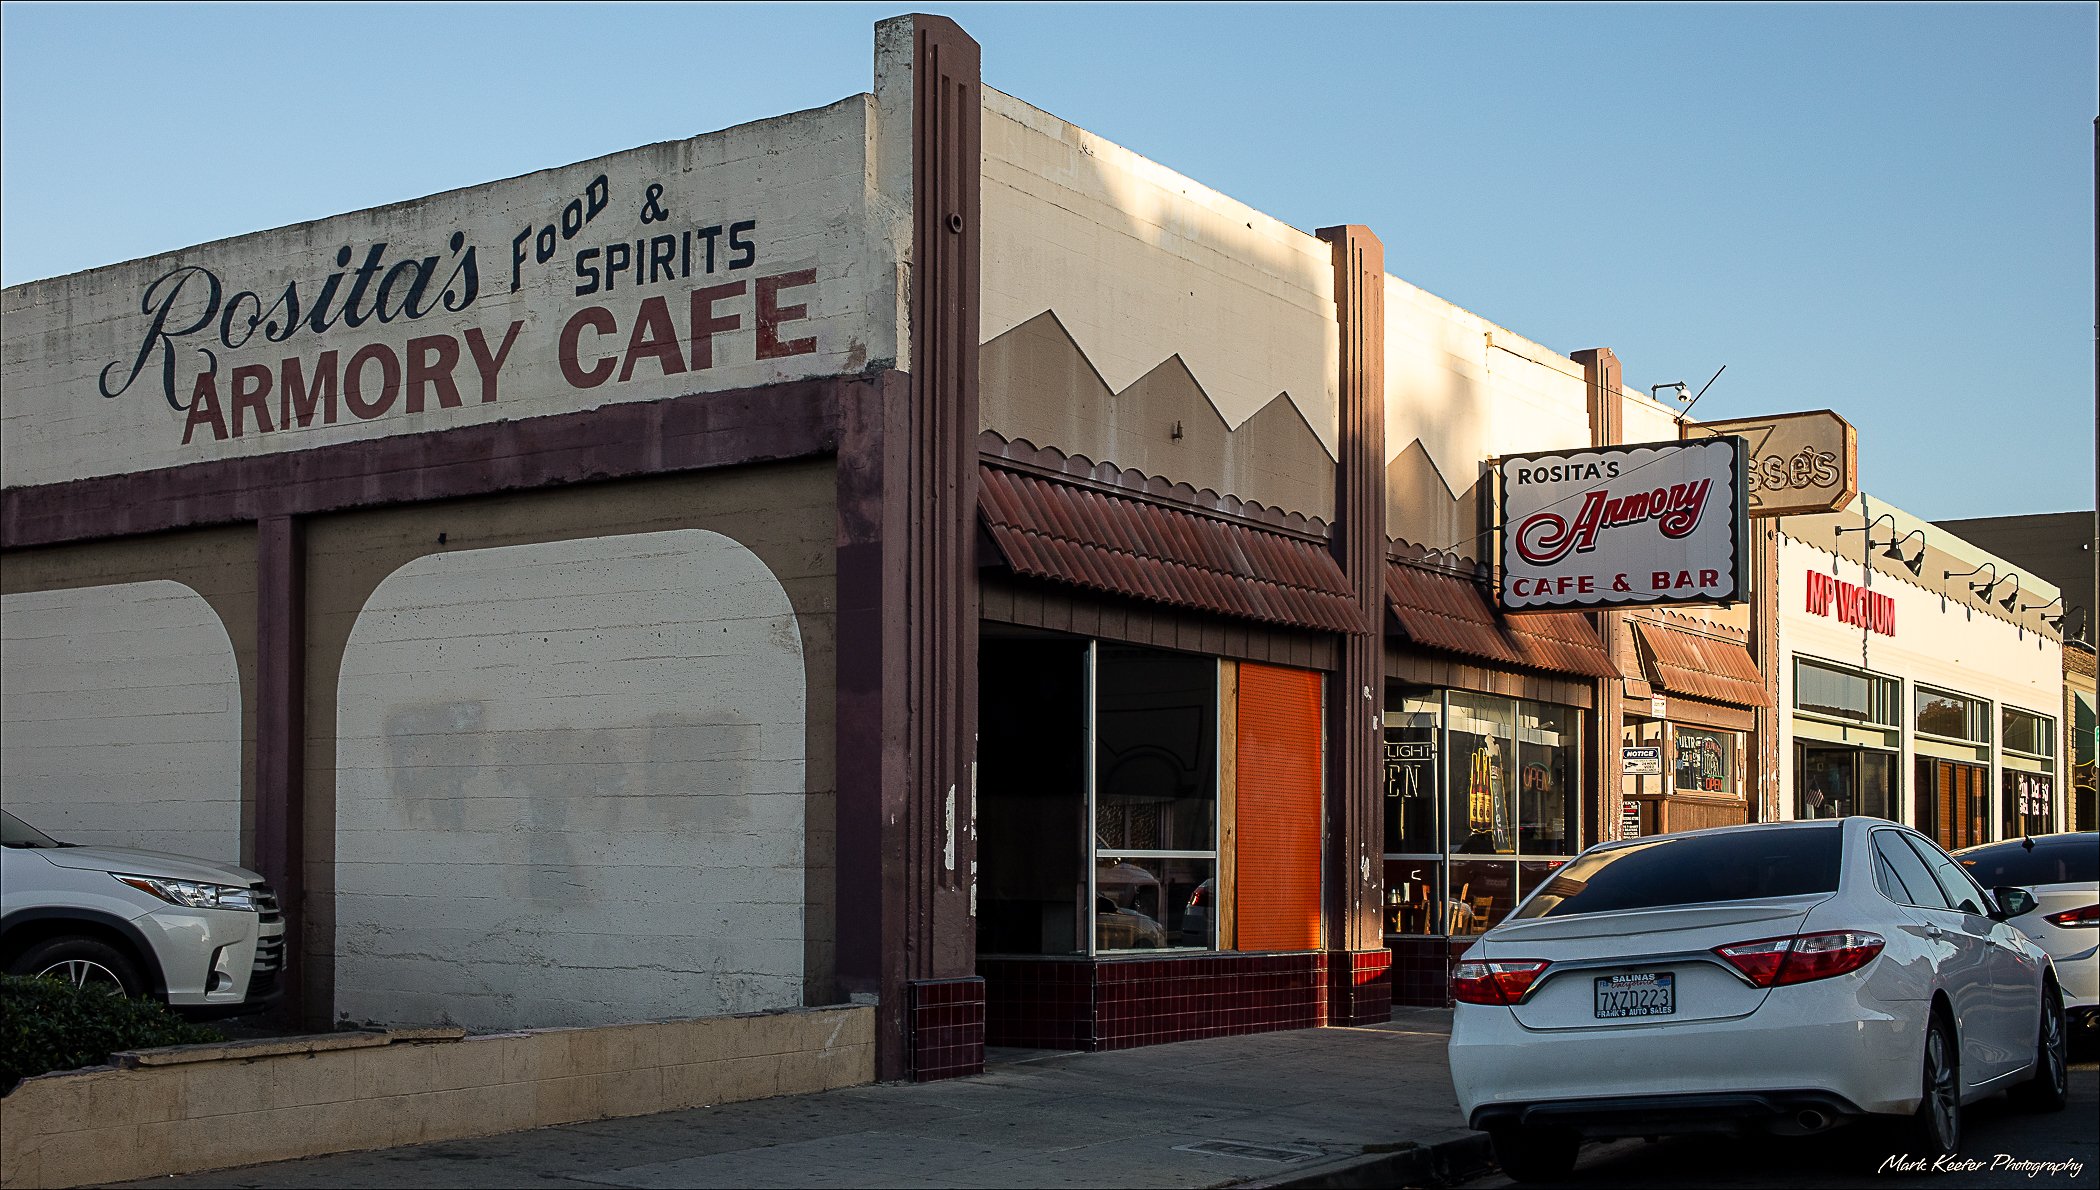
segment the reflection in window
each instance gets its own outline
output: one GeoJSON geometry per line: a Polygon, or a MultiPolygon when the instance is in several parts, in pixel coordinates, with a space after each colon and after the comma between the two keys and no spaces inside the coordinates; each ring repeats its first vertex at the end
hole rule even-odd
{"type": "Polygon", "coordinates": [[[1986,817],[1988,769],[1983,766],[1921,756],[1915,759],[1916,790],[1914,826],[1946,849],[1953,850],[1983,842],[1986,817]]]}
{"type": "Polygon", "coordinates": [[[1217,732],[1217,661],[1206,657],[1103,644],[1095,651],[1095,948],[1100,951],[1213,946],[1216,938],[1217,732]]]}
{"type": "Polygon", "coordinates": [[[2054,758],[2054,719],[2009,707],[2004,707],[2001,714],[2003,747],[2007,751],[2042,758],[2054,758]]]}
{"type": "Polygon", "coordinates": [[[1794,703],[1799,710],[1881,726],[1897,726],[1898,683],[1893,679],[1847,670],[1805,658],[1797,658],[1795,668],[1794,703]]]}
{"type": "Polygon", "coordinates": [[[1920,686],[1916,693],[1917,709],[1915,727],[1919,733],[1987,745],[1991,740],[1989,704],[1984,701],[1920,686]]]}

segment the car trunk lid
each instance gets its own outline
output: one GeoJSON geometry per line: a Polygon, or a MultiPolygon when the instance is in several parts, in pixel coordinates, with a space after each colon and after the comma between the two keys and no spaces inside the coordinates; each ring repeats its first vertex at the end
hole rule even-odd
{"type": "Polygon", "coordinates": [[[1514,920],[1503,923],[1482,939],[1480,957],[1493,960],[1545,960],[1550,964],[1513,1014],[1524,1027],[1544,1030],[1587,1029],[1723,1019],[1748,1015],[1761,1005],[1769,990],[1749,985],[1713,948],[1797,933],[1812,908],[1833,894],[1811,895],[1514,920]]]}

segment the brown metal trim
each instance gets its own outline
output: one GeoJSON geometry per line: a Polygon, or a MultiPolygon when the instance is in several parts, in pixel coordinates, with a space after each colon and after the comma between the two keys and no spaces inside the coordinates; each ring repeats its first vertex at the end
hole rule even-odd
{"type": "Polygon", "coordinates": [[[1337,634],[1304,632],[1145,604],[1056,585],[1018,580],[999,572],[987,572],[981,577],[982,622],[1019,626],[1097,638],[1101,640],[1296,668],[1332,671],[1340,664],[1337,634]]]}
{"type": "MultiPolygon", "coordinates": [[[[305,813],[305,546],[303,525],[294,517],[276,515],[263,518],[258,526],[256,635],[257,641],[255,846],[256,866],[276,891],[285,918],[287,962],[296,963],[301,958],[305,919],[303,884],[305,813]]],[[[288,1020],[300,1021],[304,997],[301,973],[288,970],[283,978],[284,1000],[278,1011],[288,1020]]]]}
{"type": "Polygon", "coordinates": [[[902,608],[907,589],[901,528],[911,511],[904,484],[904,435],[887,431],[907,424],[908,383],[901,373],[890,372],[881,381],[848,393],[840,402],[837,474],[836,737],[836,967],[842,995],[876,997],[877,1037],[898,1041],[878,1047],[878,1075],[885,1079],[905,1077],[910,1052],[901,1041],[909,1019],[905,1005],[905,907],[910,897],[895,824],[906,809],[911,772],[907,752],[906,652],[902,608]]]}
{"type": "MultiPolygon", "coordinates": [[[[1618,838],[1624,784],[1619,756],[1626,703],[1622,683],[1615,679],[1598,679],[1595,711],[1590,719],[1589,757],[1591,800],[1583,807],[1584,829],[1581,842],[1586,845],[1618,838]]],[[[1574,351],[1570,358],[1583,367],[1592,446],[1619,445],[1623,440],[1623,399],[1620,361],[1609,347],[1574,351]]],[[[1608,657],[1625,671],[1633,645],[1622,613],[1606,610],[1593,613],[1598,635],[1608,657]]]]}
{"type": "MultiPolygon", "coordinates": [[[[1385,562],[1385,331],[1383,246],[1366,226],[1342,225],[1320,229],[1316,234],[1330,245],[1339,336],[1339,446],[1336,470],[1335,519],[1329,546],[1355,596],[1355,624],[1340,642],[1340,668],[1327,683],[1327,726],[1326,945],[1331,952],[1358,952],[1382,947],[1383,862],[1382,732],[1385,562]]],[[[1349,962],[1336,953],[1329,962],[1349,962]]]]}
{"type": "Polygon", "coordinates": [[[858,377],[830,377],[633,403],[556,415],[7,490],[0,493],[0,547],[11,549],[141,534],[171,529],[481,495],[496,492],[801,457],[836,450],[836,407],[841,391],[868,382],[858,377]]]}
{"type": "Polygon", "coordinates": [[[1323,546],[1329,541],[1329,526],[1319,518],[1269,507],[1231,495],[1118,466],[1112,462],[1096,463],[1083,455],[1068,455],[1056,446],[1036,446],[1025,439],[1008,440],[993,429],[979,433],[979,455],[1004,469],[1034,474],[1113,495],[1244,524],[1261,530],[1292,535],[1323,546]]]}

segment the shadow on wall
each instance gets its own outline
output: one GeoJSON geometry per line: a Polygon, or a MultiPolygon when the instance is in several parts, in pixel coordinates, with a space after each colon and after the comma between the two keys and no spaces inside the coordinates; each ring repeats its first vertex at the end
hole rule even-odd
{"type": "Polygon", "coordinates": [[[799,1006],[804,973],[805,682],[798,625],[784,591],[756,555],[719,533],[681,530],[429,555],[403,566],[375,589],[346,646],[338,702],[337,1009],[359,1019],[494,1028],[601,1024],[799,1006]]]}

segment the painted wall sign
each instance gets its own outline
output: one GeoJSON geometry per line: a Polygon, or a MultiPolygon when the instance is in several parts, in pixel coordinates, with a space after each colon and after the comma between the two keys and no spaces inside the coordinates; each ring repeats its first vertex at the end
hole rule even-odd
{"type": "Polygon", "coordinates": [[[1842,622],[1864,628],[1872,632],[1892,637],[1896,636],[1896,609],[1894,600],[1889,595],[1876,593],[1828,574],[1812,570],[1805,573],[1806,610],[1810,615],[1832,616],[1842,622]]]}
{"type": "Polygon", "coordinates": [[[1742,437],[1748,442],[1748,516],[1759,517],[1839,511],[1858,494],[1856,429],[1833,411],[1820,410],[1704,423],[1683,423],[1681,433],[1687,441],[1729,434],[1742,437]]]}
{"type": "Polygon", "coordinates": [[[1660,746],[1621,747],[1622,776],[1660,776],[1663,772],[1662,750],[1660,746]]]}
{"type": "Polygon", "coordinates": [[[1507,456],[1497,462],[1501,523],[1498,535],[1498,601],[1508,612],[1579,607],[1733,602],[1745,596],[1744,451],[1741,438],[1723,437],[1688,443],[1664,442],[1507,456]]]}
{"type": "Polygon", "coordinates": [[[861,100],[408,202],[9,288],[4,297],[5,394],[0,401],[0,482],[11,488],[579,409],[861,370],[871,355],[895,357],[895,306],[869,278],[866,161],[867,106],[861,100]]]}

